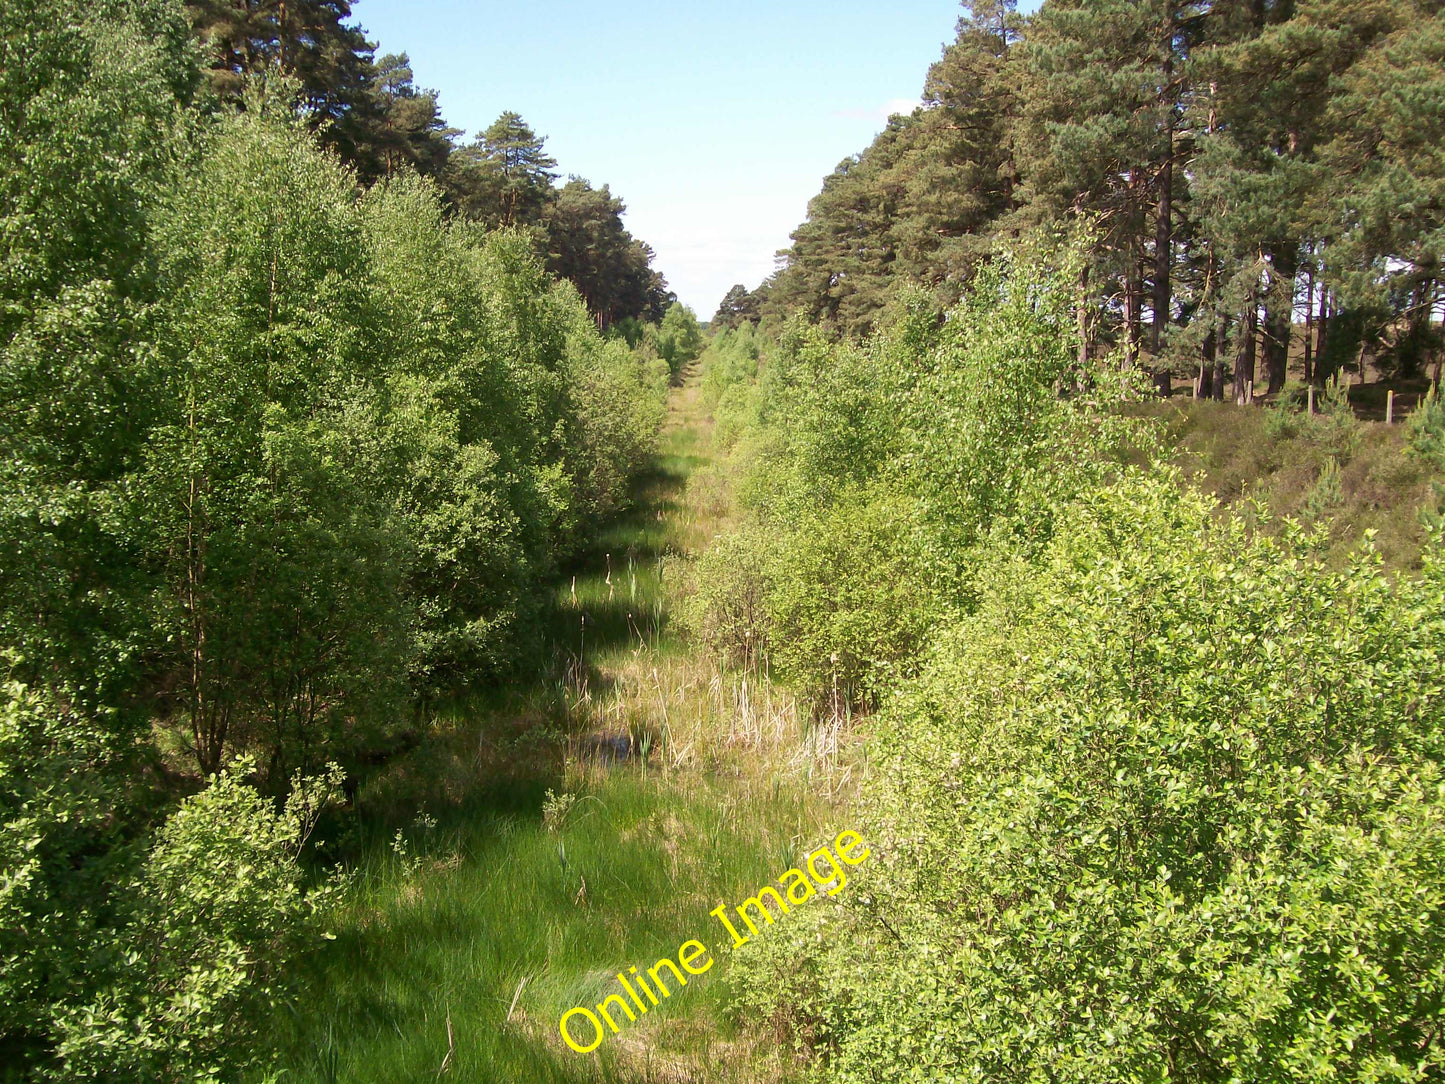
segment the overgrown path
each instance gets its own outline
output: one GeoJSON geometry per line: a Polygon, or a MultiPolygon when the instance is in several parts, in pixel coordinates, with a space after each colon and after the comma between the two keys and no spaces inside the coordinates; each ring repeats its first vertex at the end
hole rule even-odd
{"type": "Polygon", "coordinates": [[[712,460],[710,423],[692,378],[673,392],[657,465],[641,483],[634,507],[559,586],[552,668],[534,687],[456,713],[424,747],[366,787],[363,819],[350,846],[363,856],[333,941],[303,985],[310,996],[281,1019],[289,1079],[325,1082],[501,1081],[530,1082],[778,1081],[790,1068],[770,1039],[729,1019],[727,961],[585,1057],[563,1046],[557,1021],[572,1006],[594,1006],[615,988],[614,974],[676,953],[685,939],[712,938],[710,909],[773,878],[814,837],[829,808],[815,785],[829,772],[829,751],[808,743],[791,699],[756,676],[725,671],[691,644],[674,618],[690,574],[689,561],[725,523],[731,509],[712,460]]]}

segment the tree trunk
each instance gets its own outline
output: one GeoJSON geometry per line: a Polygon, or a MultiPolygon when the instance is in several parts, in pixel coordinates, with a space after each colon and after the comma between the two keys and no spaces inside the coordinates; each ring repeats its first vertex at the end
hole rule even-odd
{"type": "Polygon", "coordinates": [[[1259,305],[1256,289],[1252,287],[1248,293],[1242,318],[1234,385],[1234,396],[1237,404],[1246,405],[1256,374],[1259,305]]]}
{"type": "Polygon", "coordinates": [[[1157,214],[1155,262],[1153,292],[1153,320],[1151,328],[1150,350],[1156,357],[1161,353],[1163,331],[1170,318],[1172,306],[1172,287],[1171,280],[1172,258],[1172,184],[1173,160],[1166,162],[1161,177],[1161,192],[1157,214]]]}
{"type": "MultiPolygon", "coordinates": [[[[1442,367],[1445,363],[1445,353],[1437,345],[1435,356],[1435,364],[1432,382],[1438,394],[1441,385],[1442,367]]],[[[1434,304],[1432,301],[1431,313],[1427,320],[1433,318],[1434,304]]],[[[1437,300],[1441,292],[1439,283],[1437,283],[1437,300]]],[[[1445,328],[1445,316],[1442,316],[1442,328],[1445,328]]]]}
{"type": "Polygon", "coordinates": [[[1172,266],[1172,201],[1174,146],[1174,110],[1169,98],[1173,81],[1173,48],[1174,26],[1171,9],[1165,25],[1164,100],[1163,104],[1168,111],[1164,127],[1165,157],[1159,178],[1159,195],[1156,217],[1155,258],[1153,290],[1153,319],[1151,327],[1150,351],[1156,358],[1161,352],[1163,331],[1171,316],[1172,300],[1171,276],[1172,266]]]}
{"type": "Polygon", "coordinates": [[[1265,299],[1265,361],[1270,395],[1277,393],[1286,385],[1289,349],[1291,344],[1296,280],[1298,268],[1298,246],[1291,244],[1274,249],[1270,254],[1271,288],[1265,299]]]}
{"type": "Polygon", "coordinates": [[[1132,371],[1138,363],[1141,324],[1140,315],[1140,303],[1141,291],[1138,272],[1138,261],[1131,252],[1128,268],[1126,272],[1124,301],[1125,345],[1124,368],[1132,371]]]}
{"type": "Polygon", "coordinates": [[[1313,347],[1315,318],[1314,317],[1314,299],[1316,286],[1314,269],[1312,264],[1308,271],[1307,278],[1306,316],[1303,348],[1304,374],[1304,379],[1307,384],[1313,381],[1313,347]]]}
{"type": "Polygon", "coordinates": [[[1078,338],[1078,365],[1081,370],[1085,370],[1089,362],[1090,348],[1088,333],[1088,297],[1089,269],[1086,263],[1080,271],[1078,300],[1076,317],[1078,338]]]}
{"type": "Polygon", "coordinates": [[[1435,300],[1435,283],[1433,277],[1426,276],[1418,280],[1411,296],[1411,304],[1406,344],[1400,355],[1400,365],[1395,374],[1396,379],[1413,379],[1423,374],[1427,363],[1427,342],[1435,300]]]}
{"type": "Polygon", "coordinates": [[[1331,289],[1326,285],[1321,291],[1317,324],[1317,335],[1313,379],[1316,386],[1323,388],[1331,377],[1330,366],[1327,361],[1332,305],[1331,289]]]}
{"type": "Polygon", "coordinates": [[[1217,362],[1217,331],[1212,327],[1206,335],[1202,345],[1200,370],[1195,389],[1195,399],[1212,398],[1214,378],[1214,372],[1217,362]]]}
{"type": "Polygon", "coordinates": [[[1215,351],[1211,379],[1210,397],[1217,401],[1223,401],[1225,394],[1225,367],[1222,360],[1226,355],[1228,339],[1228,316],[1222,312],[1218,316],[1217,329],[1215,333],[1215,351]]]}

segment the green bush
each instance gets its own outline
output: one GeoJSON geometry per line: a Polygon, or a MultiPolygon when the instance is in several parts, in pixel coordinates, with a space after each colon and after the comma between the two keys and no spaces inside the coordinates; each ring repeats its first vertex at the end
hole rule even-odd
{"type": "Polygon", "coordinates": [[[159,831],[147,859],[125,894],[126,923],[109,938],[112,979],[90,1002],[61,1008],[56,1025],[61,1079],[72,1081],[203,1081],[229,1079],[256,1056],[256,1036],[278,999],[288,995],[285,972],[299,955],[321,940],[320,914],[335,892],[328,888],[308,889],[297,859],[319,811],[340,791],[339,771],[317,781],[296,780],[289,804],[283,813],[241,780],[251,767],[244,763],[213,778],[207,789],[184,803],[159,831]]]}
{"type": "Polygon", "coordinates": [[[1445,405],[1441,401],[1438,391],[1432,386],[1428,393],[1415,412],[1411,414],[1406,424],[1408,447],[1412,454],[1423,460],[1439,471],[1445,471],[1445,405]]]}
{"type": "Polygon", "coordinates": [[[702,329],[695,314],[679,302],[673,302],[666,312],[657,330],[656,347],[659,356],[667,364],[672,380],[679,379],[684,368],[699,357],[705,347],[702,329]]]}
{"type": "Polygon", "coordinates": [[[698,641],[733,665],[752,666],[766,663],[769,657],[771,622],[767,609],[770,573],[775,559],[775,536],[756,527],[724,535],[699,558],[693,570],[694,588],[680,616],[698,641]]]}
{"type": "Polygon", "coordinates": [[[711,337],[702,355],[700,390],[704,405],[716,415],[728,413],[719,404],[734,389],[745,389],[756,378],[764,343],[754,324],[745,324],[738,328],[724,328],[711,337]]]}
{"type": "Polygon", "coordinates": [[[150,836],[135,829],[138,801],[128,752],[100,721],[88,719],[56,697],[11,684],[0,701],[0,1051],[8,1068],[30,1069],[24,1080],[153,1082],[228,1079],[256,1056],[256,1031],[277,999],[288,995],[286,969],[323,935],[319,920],[336,889],[311,886],[298,858],[321,810],[338,796],[341,776],[335,767],[316,779],[296,778],[283,812],[240,780],[252,770],[248,763],[215,777],[208,788],[188,800],[150,836]]]}
{"type": "Polygon", "coordinates": [[[1445,644],[1445,564],[1432,555],[1421,580],[1392,584],[1369,555],[1333,574],[1301,552],[1217,523],[1210,504],[1167,477],[1118,483],[1072,505],[1034,561],[1006,547],[990,551],[978,581],[986,585],[977,611],[936,640],[924,673],[898,687],[881,716],[864,806],[882,863],[817,933],[761,943],[740,997],[745,1006],[774,1014],[823,1058],[827,1080],[1279,1081],[1439,1079],[1445,1064],[1436,1033],[1445,983],[1445,729],[1445,685],[1437,663],[1445,644]]]}
{"type": "MultiPolygon", "coordinates": [[[[1077,495],[1116,472],[1127,455],[1150,458],[1156,437],[1149,426],[1120,418],[1116,406],[1129,389],[1106,373],[1076,374],[1068,277],[1021,261],[982,273],[967,298],[941,324],[925,296],[908,292],[896,299],[883,330],[864,346],[836,343],[820,332],[794,323],[748,385],[748,369],[734,355],[750,348],[743,332],[720,335],[708,357],[705,381],[716,375],[720,406],[737,387],[749,389],[733,422],[739,432],[733,455],[744,472],[737,491],[760,525],[746,536],[773,555],[737,558],[743,538],[728,544],[740,566],[769,569],[762,582],[770,657],[781,673],[816,700],[832,698],[870,706],[881,687],[914,670],[931,626],[972,606],[978,591],[973,550],[987,540],[1008,538],[1024,551],[1048,543],[1054,517],[1077,495]]],[[[701,624],[722,629],[731,620],[719,614],[701,624]]],[[[735,605],[720,593],[718,606],[735,605]]]]}
{"type": "Polygon", "coordinates": [[[0,1063],[18,1066],[45,1055],[51,1047],[53,1006],[87,990],[88,977],[82,963],[91,955],[99,921],[110,897],[110,883],[126,876],[128,858],[116,825],[118,807],[122,807],[121,760],[113,737],[104,726],[21,685],[7,682],[0,690],[0,1063]]]}
{"type": "Polygon", "coordinates": [[[797,521],[788,532],[771,539],[774,556],[766,601],[772,658],[779,675],[820,704],[827,703],[836,711],[844,705],[874,706],[879,692],[901,676],[912,672],[931,629],[951,611],[929,584],[926,534],[920,529],[918,504],[889,493],[866,490],[841,496],[824,510],[797,521]]]}

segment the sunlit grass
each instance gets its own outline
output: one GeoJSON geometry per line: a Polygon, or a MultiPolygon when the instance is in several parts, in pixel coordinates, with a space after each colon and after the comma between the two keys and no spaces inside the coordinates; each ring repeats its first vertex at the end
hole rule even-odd
{"type": "Polygon", "coordinates": [[[762,674],[729,672],[697,651],[668,618],[689,558],[724,528],[730,511],[710,463],[709,427],[691,384],[678,389],[655,469],[641,481],[634,505],[556,585],[553,664],[533,683],[442,715],[425,744],[369,781],[350,820],[338,823],[333,851],[349,858],[355,880],[330,944],[310,962],[300,984],[308,997],[277,1012],[285,1080],[325,1083],[432,1080],[532,1082],[775,1081],[788,1079],[794,1065],[765,1028],[738,1024],[728,1016],[728,955],[705,976],[586,1057],[565,1048],[556,1025],[571,1006],[596,1006],[620,969],[649,966],[693,937],[722,950],[708,911],[775,877],[816,840],[850,777],[838,729],[818,726],[762,674]],[[575,798],[561,823],[546,823],[542,811],[548,792],[575,798]]]}
{"type": "Polygon", "coordinates": [[[786,869],[812,837],[817,813],[806,793],[793,788],[742,796],[706,781],[615,769],[596,776],[555,833],[538,816],[501,814],[473,819],[461,832],[440,834],[424,824],[411,831],[401,853],[376,853],[337,926],[337,938],[306,985],[322,992],[315,1002],[298,1005],[290,1062],[295,1079],[322,1081],[413,1081],[431,1077],[446,1063],[452,1079],[522,1081],[636,1081],[674,1078],[647,1074],[646,1063],[683,1064],[707,1057],[711,1043],[746,1052],[731,1079],[764,1079],[781,1069],[774,1054],[724,1024],[727,959],[588,1058],[564,1048],[556,1024],[568,1007],[596,1005],[620,969],[649,966],[691,937],[722,949],[707,911],[786,869]]]}

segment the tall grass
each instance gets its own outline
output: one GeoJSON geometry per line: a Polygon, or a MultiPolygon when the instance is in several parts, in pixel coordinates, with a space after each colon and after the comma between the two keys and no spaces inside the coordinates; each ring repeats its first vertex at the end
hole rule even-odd
{"type": "Polygon", "coordinates": [[[726,961],[586,1058],[562,1046],[556,1023],[567,1008],[600,1002],[617,972],[676,954],[680,943],[694,937],[721,948],[707,911],[777,876],[813,838],[816,814],[807,795],[792,787],[740,796],[723,784],[616,769],[595,774],[555,831],[535,815],[496,813],[444,832],[423,826],[409,834],[405,847],[372,857],[335,929],[337,938],[304,983],[317,999],[293,1007],[287,1044],[292,1078],[311,1081],[413,1081],[432,1078],[445,1065],[452,1080],[566,1082],[683,1079],[681,1066],[725,1061],[734,1069],[723,1080],[775,1079],[782,1069],[775,1054],[725,1024],[726,961]]]}
{"type": "Polygon", "coordinates": [[[728,955],[706,975],[585,1057],[563,1046],[556,1024],[567,1008],[596,1005],[620,969],[650,965],[693,937],[722,950],[707,912],[756,888],[799,860],[852,782],[846,735],[837,723],[817,723],[763,673],[728,671],[701,654],[669,624],[667,611],[686,581],[686,561],[722,530],[730,514],[724,481],[710,465],[710,434],[693,381],[677,390],[661,453],[633,508],[557,586],[553,664],[535,683],[443,714],[422,746],[367,783],[350,820],[336,825],[336,852],[350,857],[353,882],[330,943],[299,978],[307,998],[277,1010],[276,1031],[286,1079],[318,1084],[429,1080],[533,1082],[766,1081],[787,1080],[794,1066],[763,1030],[728,1017],[728,955]]]}

